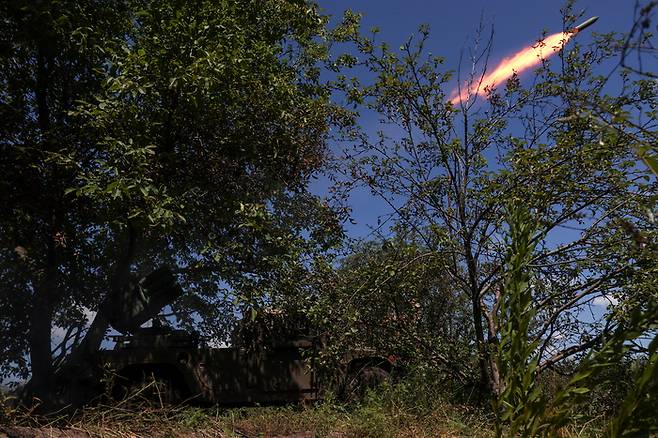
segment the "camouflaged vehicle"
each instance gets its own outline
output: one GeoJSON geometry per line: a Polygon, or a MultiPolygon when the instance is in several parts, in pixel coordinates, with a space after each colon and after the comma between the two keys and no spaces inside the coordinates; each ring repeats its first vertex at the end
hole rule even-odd
{"type": "MultiPolygon", "coordinates": [[[[167,267],[162,267],[126,288],[109,302],[111,310],[110,323],[122,335],[113,337],[116,344],[112,350],[100,350],[94,360],[96,370],[104,370],[105,376],[101,378],[97,375],[82,380],[80,373],[62,381],[80,380],[92,383],[81,385],[93,392],[93,382],[104,381],[104,392],[109,393],[116,399],[125,399],[138,395],[169,403],[190,402],[202,404],[264,404],[309,401],[321,398],[322,391],[312,364],[321,346],[320,337],[299,335],[311,332],[307,321],[295,326],[294,319],[280,311],[270,309],[259,313],[259,317],[243,321],[236,329],[231,347],[209,348],[198,335],[158,324],[158,314],[162,308],[183,295],[174,275],[167,267]],[[156,323],[155,327],[145,328],[140,327],[149,320],[156,323]],[[276,330],[277,325],[286,329],[276,330]]],[[[345,356],[337,373],[339,390],[348,398],[366,387],[375,385],[388,378],[395,361],[393,357],[380,357],[366,351],[345,356]]]]}
{"type": "MultiPolygon", "coordinates": [[[[123,399],[137,395],[171,404],[181,403],[237,405],[248,404],[270,404],[313,401],[322,397],[323,389],[319,384],[312,364],[320,344],[316,338],[300,336],[294,339],[272,340],[260,348],[252,349],[233,347],[209,348],[195,335],[188,332],[167,327],[142,328],[131,335],[114,337],[116,344],[113,350],[101,352],[101,361],[106,369],[111,369],[114,377],[111,381],[110,392],[115,399],[123,399]]],[[[365,388],[374,386],[389,378],[395,362],[393,357],[384,358],[363,352],[346,356],[339,373],[339,391],[348,398],[358,396],[365,388]]]]}

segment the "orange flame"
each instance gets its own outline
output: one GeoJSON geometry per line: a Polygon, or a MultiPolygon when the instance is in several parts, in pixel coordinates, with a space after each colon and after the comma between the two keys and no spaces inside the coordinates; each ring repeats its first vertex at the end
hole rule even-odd
{"type": "Polygon", "coordinates": [[[530,68],[539,65],[541,61],[560,51],[566,43],[577,32],[572,31],[568,32],[561,32],[551,35],[529,47],[523,49],[516,54],[510,57],[504,58],[494,71],[486,75],[482,78],[481,83],[476,83],[462,89],[461,94],[456,90],[451,98],[450,102],[455,105],[462,101],[466,101],[468,97],[476,94],[485,95],[487,91],[510,78],[514,73],[520,74],[530,68]]]}

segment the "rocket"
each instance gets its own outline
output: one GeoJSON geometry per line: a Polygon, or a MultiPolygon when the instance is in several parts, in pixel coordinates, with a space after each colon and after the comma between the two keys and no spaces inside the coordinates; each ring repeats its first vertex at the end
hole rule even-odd
{"type": "Polygon", "coordinates": [[[574,33],[575,34],[583,30],[591,25],[596,22],[599,18],[598,16],[593,16],[582,23],[574,27],[570,32],[574,33]]]}

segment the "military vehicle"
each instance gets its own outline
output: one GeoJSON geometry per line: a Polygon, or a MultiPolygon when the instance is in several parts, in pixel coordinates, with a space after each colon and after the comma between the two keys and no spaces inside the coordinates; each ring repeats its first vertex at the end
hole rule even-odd
{"type": "MultiPolygon", "coordinates": [[[[178,298],[183,293],[170,269],[163,267],[137,282],[133,282],[110,301],[111,314],[110,323],[122,335],[114,336],[115,345],[112,350],[100,350],[94,360],[97,370],[103,368],[111,377],[105,379],[105,391],[117,399],[128,399],[137,395],[168,403],[191,402],[201,404],[223,404],[227,405],[284,403],[317,400],[323,392],[313,363],[323,343],[322,336],[311,336],[307,321],[297,325],[294,319],[282,312],[271,309],[259,312],[258,317],[247,319],[238,325],[230,346],[211,348],[196,334],[158,324],[157,314],[164,306],[178,298]],[[157,324],[148,328],[140,327],[150,319],[157,324]]],[[[337,385],[347,399],[389,378],[395,362],[393,357],[380,357],[366,350],[346,355],[341,363],[337,385]]]]}
{"type": "MultiPolygon", "coordinates": [[[[231,405],[254,404],[270,404],[312,401],[322,397],[323,391],[313,367],[313,359],[321,346],[317,338],[303,337],[274,341],[255,349],[232,347],[208,348],[195,334],[167,327],[152,327],[138,330],[131,335],[114,337],[116,344],[113,350],[101,352],[100,358],[105,367],[111,369],[114,377],[111,381],[110,392],[115,399],[126,399],[136,395],[168,404],[177,404],[186,401],[197,404],[216,404],[231,405]]],[[[341,366],[339,387],[343,395],[349,398],[357,396],[366,389],[388,379],[395,363],[394,357],[385,358],[363,353],[349,355],[341,366]]]]}

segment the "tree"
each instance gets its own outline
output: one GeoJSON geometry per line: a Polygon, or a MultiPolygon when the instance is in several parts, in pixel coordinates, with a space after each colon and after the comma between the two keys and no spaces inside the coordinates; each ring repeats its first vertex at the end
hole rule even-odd
{"type": "Polygon", "coordinates": [[[450,287],[447,276],[437,275],[444,262],[442,256],[414,241],[412,235],[399,230],[399,234],[387,240],[356,243],[336,268],[315,266],[317,297],[311,304],[309,312],[315,324],[328,334],[327,344],[321,352],[321,362],[330,369],[348,353],[361,350],[373,350],[383,356],[394,355],[407,367],[435,367],[462,381],[467,377],[464,370],[470,366],[470,355],[464,354],[472,336],[467,310],[469,304],[450,287]]]}
{"type": "MultiPolygon", "coordinates": [[[[469,299],[481,383],[495,393],[503,391],[496,361],[496,346],[501,332],[498,323],[506,225],[503,219],[506,207],[520,201],[537,214],[540,227],[531,266],[537,275],[532,296],[536,314],[529,339],[537,344],[539,371],[596,346],[611,329],[600,318],[584,316],[595,300],[623,301],[641,287],[625,281],[637,265],[632,253],[637,244],[625,229],[624,223],[641,233],[652,228],[644,209],[655,207],[656,183],[636,161],[634,146],[649,144],[655,125],[656,86],[645,80],[634,81],[622,70],[614,80],[599,74],[598,66],[618,57],[623,39],[604,34],[589,46],[581,46],[577,40],[560,53],[557,64],[544,60],[529,87],[524,87],[516,75],[497,89],[489,89],[484,102],[473,92],[456,109],[446,98],[451,73],[442,69],[442,58],[431,55],[425,48],[429,30],[424,26],[397,51],[358,34],[358,16],[347,14],[343,27],[344,36],[356,44],[361,60],[354,62],[371,71],[372,82],[362,85],[356,80],[343,80],[342,87],[350,101],[380,115],[382,128],[374,137],[362,130],[353,132],[353,148],[346,151],[352,183],[364,185],[390,205],[393,218],[422,237],[426,246],[448,257],[440,275],[448,274],[458,291],[469,299]],[[604,130],[592,122],[592,102],[609,110],[596,116],[611,128],[604,130]]],[[[465,87],[474,91],[483,78],[489,46],[473,55],[474,73],[465,87]]],[[[564,29],[570,29],[576,19],[569,4],[565,9],[564,29]]]]}
{"type": "Polygon", "coordinates": [[[46,400],[52,393],[52,375],[74,349],[78,361],[98,348],[108,327],[111,302],[136,281],[162,266],[169,266],[187,292],[173,307],[182,323],[214,327],[212,335],[227,336],[218,326],[234,317],[233,304],[252,306],[272,291],[271,285],[303,266],[302,258],[334,244],[341,231],[330,209],[305,189],[310,176],[324,164],[328,127],[344,115],[330,103],[316,64],[327,55],[323,42],[325,18],[318,14],[316,4],[293,0],[170,2],[118,0],[79,2],[10,2],[1,6],[3,33],[0,77],[2,124],[0,164],[3,211],[0,215],[0,279],[2,304],[14,313],[3,312],[2,375],[30,375],[33,394],[46,400]],[[54,352],[51,346],[51,330],[62,330],[64,336],[54,352]]]}
{"type": "MultiPolygon", "coordinates": [[[[635,5],[634,21],[621,51],[620,66],[641,78],[655,80],[658,76],[646,67],[647,61],[656,60],[656,34],[651,31],[653,10],[658,9],[658,2],[654,0],[641,2],[637,1],[635,5]],[[628,60],[633,57],[633,61],[628,60]]],[[[645,137],[652,142],[638,145],[635,150],[648,167],[658,176],[658,150],[656,146],[657,140],[655,130],[651,132],[645,132],[645,137]]],[[[652,83],[648,81],[646,86],[650,88],[652,83]]],[[[656,115],[654,111],[652,115],[654,119],[656,115]]]]}
{"type": "MultiPolygon", "coordinates": [[[[124,33],[129,18],[122,3],[92,4],[33,4],[25,1],[2,5],[2,110],[2,189],[3,211],[0,225],[2,244],[2,297],[4,308],[13,310],[2,315],[8,329],[3,337],[3,372],[15,369],[23,376],[27,375],[25,355],[29,347],[36,386],[44,386],[52,372],[50,336],[52,318],[83,317],[79,306],[69,306],[60,280],[63,271],[72,279],[85,281],[91,289],[98,287],[97,280],[106,275],[102,265],[91,279],[80,270],[73,253],[93,257],[93,247],[82,234],[76,246],[69,244],[70,236],[78,232],[89,233],[89,230],[76,230],[77,222],[66,220],[69,214],[87,220],[91,211],[81,203],[64,201],[64,190],[74,183],[75,176],[52,164],[51,155],[73,141],[83,150],[91,141],[68,114],[74,107],[77,99],[89,98],[100,89],[101,77],[95,69],[104,62],[101,53],[92,49],[96,45],[108,45],[114,35],[124,33]],[[96,29],[90,40],[84,32],[90,25],[96,29]],[[63,310],[58,315],[54,307],[63,310]]],[[[84,296],[84,291],[70,282],[70,295],[84,296]]]]}

